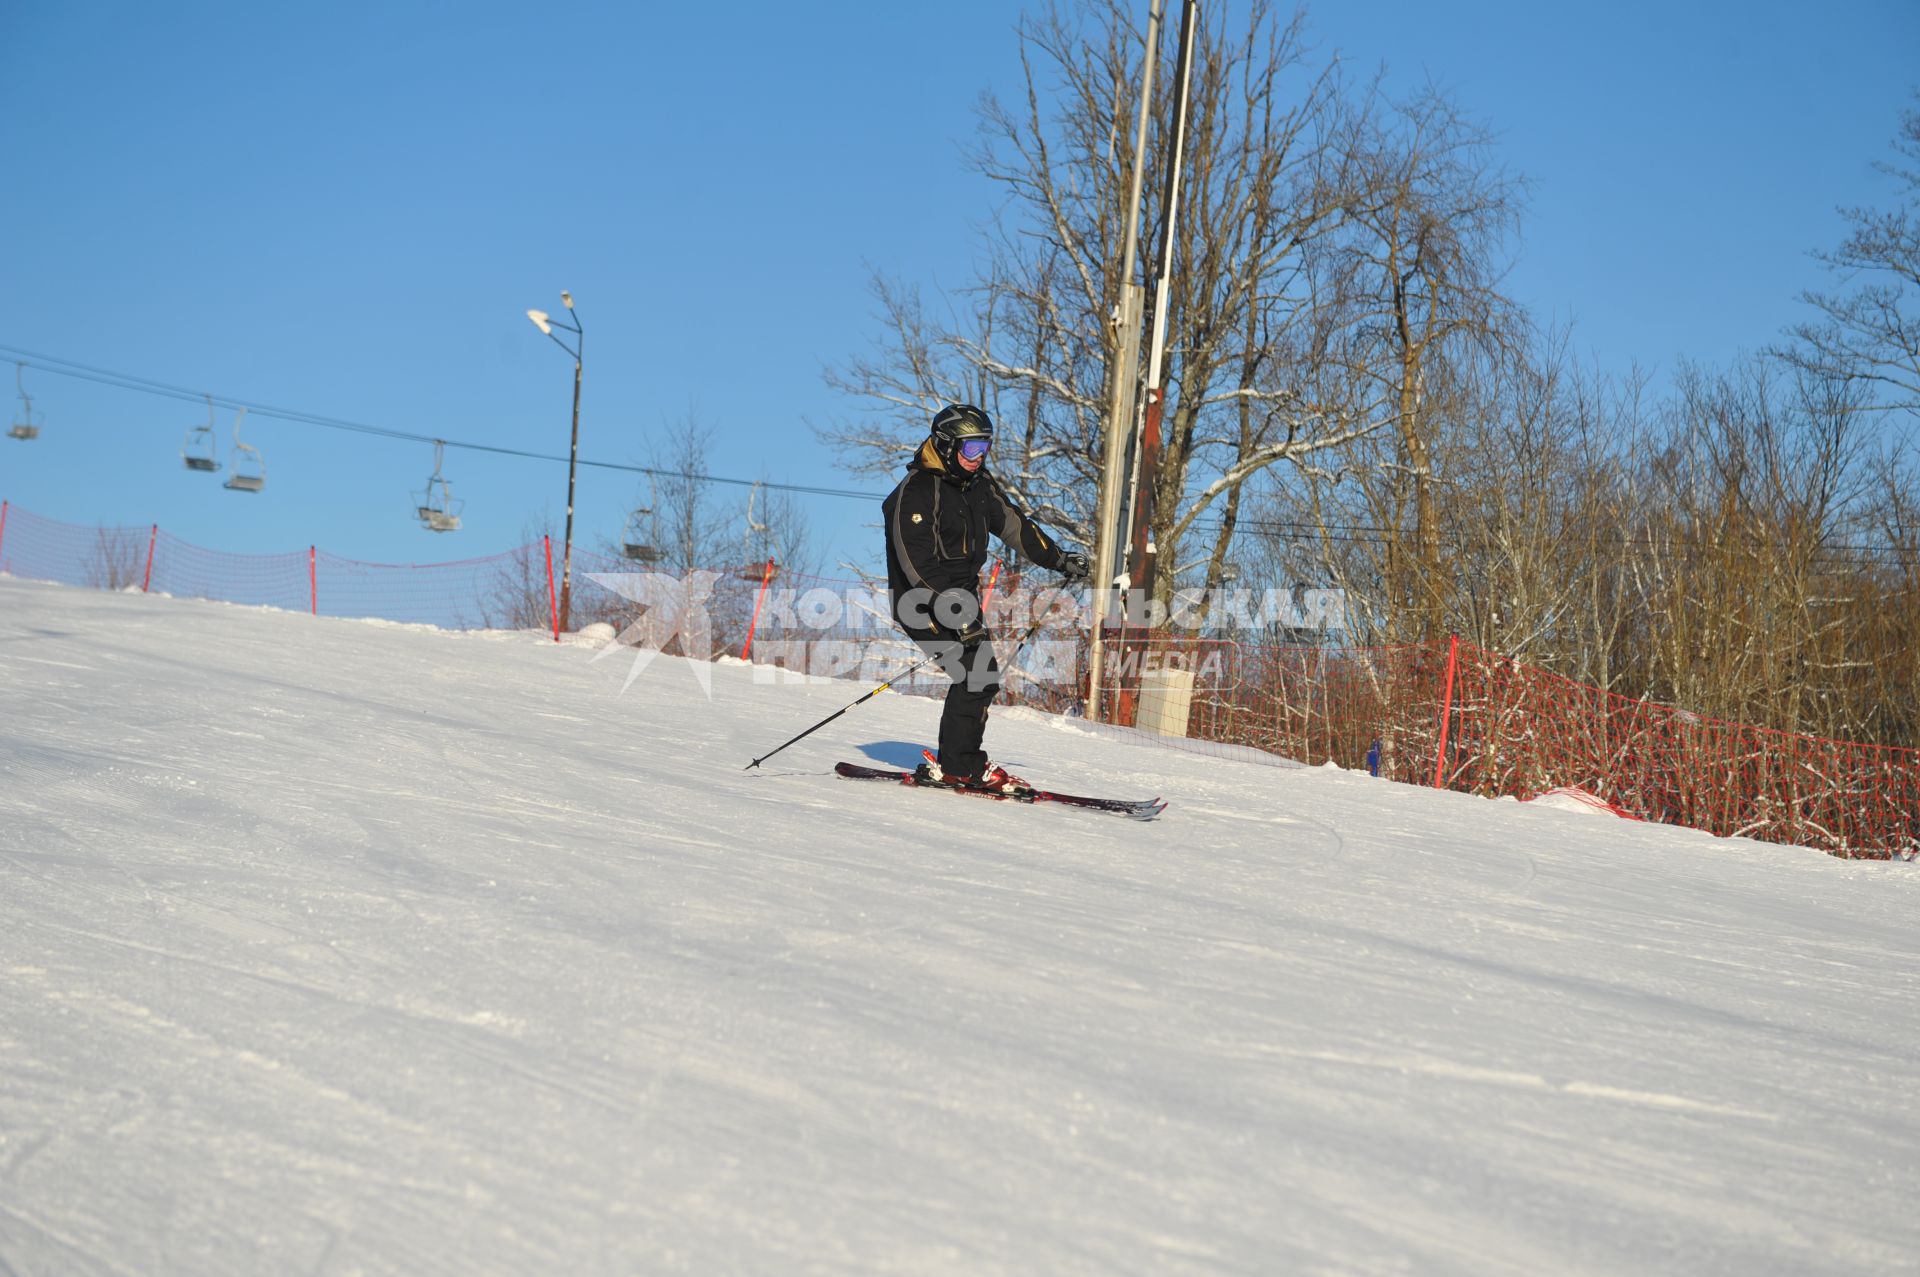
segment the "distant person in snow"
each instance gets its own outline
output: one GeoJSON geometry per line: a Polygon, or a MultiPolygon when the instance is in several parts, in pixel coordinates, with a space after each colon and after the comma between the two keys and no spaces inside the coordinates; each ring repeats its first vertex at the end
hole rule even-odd
{"type": "Polygon", "coordinates": [[[940,722],[937,751],[915,770],[918,783],[1008,792],[1027,785],[989,760],[982,747],[987,711],[1003,679],[982,614],[979,583],[991,532],[1022,556],[1073,581],[1084,580],[1091,570],[1085,555],[1062,550],[1045,531],[1012,503],[986,465],[994,428],[986,411],[970,405],[946,405],[933,418],[929,436],[907,467],[907,474],[883,503],[893,616],[909,637],[937,659],[952,681],[940,722]]]}

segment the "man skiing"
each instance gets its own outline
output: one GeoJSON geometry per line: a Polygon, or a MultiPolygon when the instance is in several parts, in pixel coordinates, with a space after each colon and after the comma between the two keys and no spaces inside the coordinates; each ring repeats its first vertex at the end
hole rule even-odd
{"type": "Polygon", "coordinates": [[[949,404],[933,416],[929,436],[908,465],[906,475],[883,503],[893,617],[910,638],[935,657],[952,681],[940,720],[938,752],[915,770],[916,783],[1007,792],[1028,789],[1026,783],[990,761],[981,747],[988,708],[1000,689],[1002,677],[982,613],[978,579],[986,560],[990,532],[1023,557],[1072,581],[1085,580],[1091,568],[1085,555],[1063,550],[1014,504],[985,466],[994,428],[986,411],[972,405],[949,404]]]}

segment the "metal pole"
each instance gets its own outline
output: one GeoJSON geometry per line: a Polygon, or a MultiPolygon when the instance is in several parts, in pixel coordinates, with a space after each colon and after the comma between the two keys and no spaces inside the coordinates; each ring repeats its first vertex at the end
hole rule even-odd
{"type": "MultiPolygon", "coordinates": [[[[574,514],[578,443],[579,412],[582,376],[582,358],[576,354],[575,378],[574,382],[568,490],[565,524],[565,539],[562,580],[559,607],[559,627],[570,632],[570,589],[571,543],[574,514]]],[[[582,334],[578,339],[582,347],[584,343],[582,334]]]]}
{"type": "Polygon", "coordinates": [[[1441,703],[1440,726],[1433,787],[1441,789],[1444,785],[1446,754],[1448,742],[1451,710],[1457,665],[1459,642],[1457,635],[1450,635],[1445,681],[1441,703]]]}
{"type": "Polygon", "coordinates": [[[1170,281],[1176,237],[1180,180],[1187,130],[1194,37],[1198,14],[1197,0],[1185,0],[1181,24],[1174,123],[1163,196],[1162,230],[1147,383],[1147,401],[1133,475],[1137,498],[1132,529],[1133,552],[1132,585],[1151,594],[1154,583],[1156,552],[1152,527],[1162,415],[1165,395],[1165,354],[1168,338],[1170,281]]]}
{"type": "Polygon", "coordinates": [[[543,535],[543,549],[545,561],[547,583],[549,587],[550,615],[554,642],[559,643],[560,628],[558,604],[554,589],[550,535],[543,535]]]}
{"type": "Polygon", "coordinates": [[[1142,86],[1126,218],[1119,321],[1099,493],[1095,545],[1096,556],[1090,637],[1090,681],[1086,715],[1093,721],[1101,718],[1102,639],[1108,607],[1119,565],[1118,524],[1126,444],[1133,427],[1143,289],[1133,279],[1137,264],[1138,234],[1148,129],[1162,9],[1160,0],[1152,0],[1143,63],[1142,86]]]}
{"type": "Polygon", "coordinates": [[[775,559],[770,556],[766,561],[762,581],[757,597],[755,607],[746,636],[741,655],[741,660],[750,660],[754,636],[775,567],[775,559]]]}

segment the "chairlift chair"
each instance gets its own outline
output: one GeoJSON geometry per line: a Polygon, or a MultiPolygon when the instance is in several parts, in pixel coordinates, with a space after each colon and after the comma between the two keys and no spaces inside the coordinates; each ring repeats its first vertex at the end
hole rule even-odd
{"type": "Polygon", "coordinates": [[[415,494],[416,515],[424,529],[435,532],[449,532],[459,530],[461,526],[460,512],[465,503],[452,497],[450,484],[442,475],[444,441],[435,440],[435,468],[422,493],[415,494]]]}
{"type": "Polygon", "coordinates": [[[241,425],[247,410],[243,405],[238,409],[234,430],[234,446],[230,461],[232,472],[223,485],[229,491],[257,493],[263,490],[265,479],[264,459],[259,450],[240,439],[241,425]]]}
{"type": "Polygon", "coordinates": [[[769,525],[763,522],[757,522],[754,517],[754,506],[761,487],[760,482],[756,481],[750,490],[745,517],[745,526],[742,536],[742,557],[749,565],[741,568],[738,573],[741,578],[758,582],[765,574],[764,566],[751,564],[754,538],[758,535],[764,538],[769,525]]]}
{"type": "Polygon", "coordinates": [[[31,397],[25,392],[23,380],[24,364],[16,362],[16,382],[23,405],[18,419],[12,423],[8,432],[8,437],[16,440],[27,441],[37,438],[40,432],[40,425],[33,410],[31,397]]]}
{"type": "Polygon", "coordinates": [[[187,469],[202,472],[218,472],[222,467],[216,455],[215,424],[215,410],[210,394],[207,398],[209,421],[204,425],[190,428],[183,445],[182,458],[187,469]]]}
{"type": "Polygon", "coordinates": [[[630,560],[647,563],[658,562],[662,557],[661,551],[644,540],[644,521],[652,512],[651,507],[641,507],[632,512],[628,520],[623,540],[623,555],[630,560]]]}

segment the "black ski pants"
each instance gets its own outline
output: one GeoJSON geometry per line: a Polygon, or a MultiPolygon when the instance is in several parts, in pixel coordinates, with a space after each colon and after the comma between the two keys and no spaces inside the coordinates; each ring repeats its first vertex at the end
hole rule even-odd
{"type": "Polygon", "coordinates": [[[955,777],[978,778],[988,761],[982,745],[988,708],[999,692],[1003,680],[990,637],[965,645],[936,631],[908,629],[908,636],[935,659],[953,683],[946,697],[939,727],[938,756],[942,772],[955,777]]]}

